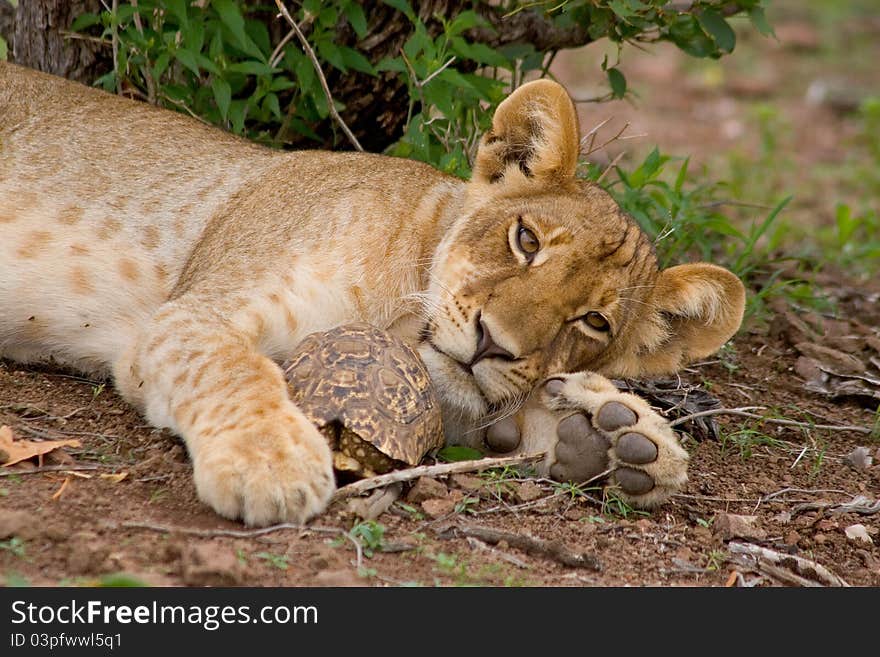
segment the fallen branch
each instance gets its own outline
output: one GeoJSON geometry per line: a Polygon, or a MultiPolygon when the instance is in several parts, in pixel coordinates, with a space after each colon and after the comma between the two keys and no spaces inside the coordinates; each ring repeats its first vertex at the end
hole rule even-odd
{"type": "Polygon", "coordinates": [[[503,541],[511,547],[516,548],[528,553],[550,558],[566,566],[580,568],[584,568],[595,571],[601,571],[601,564],[595,556],[585,553],[576,553],[568,551],[562,544],[556,541],[549,541],[528,536],[479,526],[453,526],[439,533],[438,537],[442,539],[456,537],[474,538],[489,544],[495,545],[503,541]]]}
{"type": "Polygon", "coordinates": [[[536,455],[492,458],[488,458],[414,467],[400,470],[355,482],[338,489],[332,497],[331,502],[338,501],[389,484],[413,480],[423,476],[437,476],[486,470],[492,468],[523,464],[541,460],[545,455],[541,453],[536,455]]]}
{"type": "Polygon", "coordinates": [[[24,475],[37,474],[49,472],[86,471],[102,469],[102,466],[94,465],[73,466],[59,465],[51,466],[36,467],[31,469],[19,470],[8,470],[6,469],[0,470],[0,477],[19,475],[24,475]]]}
{"type": "Polygon", "coordinates": [[[766,548],[750,544],[733,542],[728,544],[728,550],[739,558],[733,560],[740,565],[751,568],[776,578],[782,582],[799,586],[812,587],[820,586],[845,587],[850,586],[847,582],[818,563],[795,555],[785,554],[766,548]]]}
{"type": "Polygon", "coordinates": [[[305,36],[284,5],[281,0],[275,0],[275,3],[285,20],[290,24],[292,31],[294,31],[304,50],[311,62],[317,74],[325,96],[327,100],[329,111],[332,117],[338,124],[355,149],[362,152],[364,150],[355,136],[348,127],[337,111],[330,89],[315,53],[305,36]]]}
{"type": "Polygon", "coordinates": [[[819,424],[767,417],[746,411],[760,409],[765,407],[742,407],[730,409],[726,408],[712,409],[695,413],[675,419],[668,424],[671,428],[699,417],[714,415],[728,415],[746,417],[780,425],[801,427],[803,428],[858,432],[871,435],[873,429],[865,427],[848,425],[833,425],[819,424]]]}
{"type": "Polygon", "coordinates": [[[129,522],[118,523],[118,527],[134,529],[141,529],[163,533],[177,533],[194,536],[205,537],[217,537],[252,538],[283,530],[293,530],[335,533],[345,533],[342,529],[309,526],[293,523],[283,523],[267,527],[251,530],[213,529],[203,529],[147,523],[129,522]]]}

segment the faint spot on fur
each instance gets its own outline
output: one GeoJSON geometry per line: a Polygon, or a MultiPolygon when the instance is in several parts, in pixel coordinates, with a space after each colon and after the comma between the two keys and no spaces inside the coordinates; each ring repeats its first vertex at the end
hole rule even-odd
{"type": "Polygon", "coordinates": [[[137,264],[133,261],[127,258],[123,258],[119,260],[118,266],[120,274],[128,281],[136,281],[139,277],[139,270],[137,264]]]}
{"type": "Polygon", "coordinates": [[[36,257],[39,253],[48,243],[51,238],[51,233],[47,231],[34,231],[29,234],[16,251],[16,255],[20,258],[27,259],[36,257]]]}
{"type": "Polygon", "coordinates": [[[112,217],[106,217],[98,229],[98,237],[103,240],[109,239],[121,230],[122,224],[119,220],[112,217]]]}
{"type": "Polygon", "coordinates": [[[156,278],[160,285],[164,284],[167,280],[168,276],[168,272],[165,266],[161,264],[156,264],[154,267],[154,271],[156,278]]]}
{"type": "Polygon", "coordinates": [[[87,271],[83,267],[77,266],[70,270],[70,279],[73,291],[79,294],[89,294],[94,292],[94,288],[89,278],[87,271]]]}
{"type": "Polygon", "coordinates": [[[78,244],[72,244],[69,248],[70,254],[74,256],[84,256],[89,255],[90,249],[86,245],[78,244]]]}
{"type": "Polygon", "coordinates": [[[66,225],[73,225],[80,221],[84,214],[84,208],[77,205],[70,205],[61,210],[58,217],[59,222],[66,225]]]}
{"type": "Polygon", "coordinates": [[[151,250],[158,247],[160,239],[160,233],[158,227],[155,225],[148,225],[142,229],[143,235],[142,234],[141,244],[147,249],[151,250]]]}

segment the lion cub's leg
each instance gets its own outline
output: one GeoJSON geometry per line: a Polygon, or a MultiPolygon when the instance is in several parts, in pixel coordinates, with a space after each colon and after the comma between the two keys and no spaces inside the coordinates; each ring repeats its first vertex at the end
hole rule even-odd
{"type": "Polygon", "coordinates": [[[193,464],[195,483],[200,498],[223,516],[242,519],[248,525],[264,525],[283,521],[300,522],[323,510],[334,488],[331,453],[323,437],[290,400],[280,368],[256,349],[255,341],[207,309],[205,301],[184,296],[164,305],[144,330],[136,344],[113,366],[118,389],[128,400],[143,409],[150,423],[171,428],[184,438],[193,464]]]}
{"type": "Polygon", "coordinates": [[[536,389],[521,412],[490,427],[486,436],[486,444],[496,452],[547,453],[539,468],[540,473],[560,481],[583,482],[594,478],[603,479],[606,472],[608,482],[616,486],[622,498],[633,505],[646,508],[658,505],[683,487],[687,479],[686,473],[688,454],[680,445],[668,423],[643,400],[635,395],[620,392],[610,381],[598,374],[579,373],[554,376],[536,389]]]}

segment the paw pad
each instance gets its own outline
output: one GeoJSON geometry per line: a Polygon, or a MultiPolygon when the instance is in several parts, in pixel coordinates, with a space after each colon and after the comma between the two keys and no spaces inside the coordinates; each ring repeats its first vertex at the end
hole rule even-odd
{"type": "Polygon", "coordinates": [[[625,467],[618,467],[614,473],[614,478],[623,490],[625,492],[630,495],[641,495],[649,492],[654,488],[655,484],[654,479],[645,472],[631,468],[625,467]]]}
{"type": "Polygon", "coordinates": [[[521,439],[520,429],[513,417],[507,417],[490,426],[486,434],[485,441],[487,446],[492,450],[499,453],[507,453],[513,451],[520,445],[521,439]]]}
{"type": "Polygon", "coordinates": [[[550,471],[551,477],[559,481],[568,481],[581,482],[589,480],[606,470],[608,466],[607,452],[611,444],[606,436],[595,429],[584,413],[575,413],[559,421],[556,431],[558,439],[555,452],[556,460],[550,471]]]}
{"type": "Polygon", "coordinates": [[[562,392],[565,386],[565,380],[558,378],[553,378],[546,382],[544,386],[545,393],[551,397],[558,397],[562,392]]]}
{"type": "Polygon", "coordinates": [[[602,430],[612,432],[622,427],[635,425],[638,420],[637,414],[627,406],[622,403],[616,401],[612,401],[604,404],[598,412],[595,419],[597,424],[602,430]]]}
{"type": "Polygon", "coordinates": [[[616,454],[622,461],[635,464],[642,465],[654,462],[657,458],[658,454],[657,446],[650,440],[641,434],[632,432],[623,435],[619,438],[615,450],[616,454]]]}

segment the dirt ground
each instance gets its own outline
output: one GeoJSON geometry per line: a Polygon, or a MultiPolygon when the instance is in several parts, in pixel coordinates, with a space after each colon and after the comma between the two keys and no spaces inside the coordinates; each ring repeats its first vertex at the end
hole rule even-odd
{"type": "MultiPolygon", "coordinates": [[[[360,524],[341,502],[306,528],[243,535],[243,526],[219,518],[197,500],[184,447],[175,437],[147,426],[107,385],[68,373],[0,361],[0,422],[22,439],[80,440],[43,460],[0,469],[0,582],[8,585],[111,584],[125,578],[150,585],[320,586],[453,585],[544,586],[772,586],[831,582],[835,576],[854,586],[880,586],[880,441],[875,430],[880,393],[870,401],[870,377],[880,378],[880,282],[829,269],[816,275],[815,283],[836,301],[836,313],[823,315],[774,303],[764,321],[751,321],[721,355],[682,372],[682,383],[702,386],[728,407],[763,406],[758,412],[805,423],[809,427],[755,422],[745,417],[719,416],[720,439],[682,438],[692,458],[687,490],[651,514],[634,512],[592,490],[577,491],[510,473],[467,474],[420,482],[374,524],[360,524]],[[863,384],[862,393],[834,399],[818,391],[821,382],[863,384]],[[487,534],[490,529],[544,540],[528,549],[514,538],[487,534]],[[741,552],[756,547],[769,551],[759,563],[741,552]],[[867,431],[814,428],[815,424],[862,427],[867,431]]],[[[806,102],[806,87],[824,71],[804,63],[822,47],[823,32],[785,13],[775,21],[782,43],[750,38],[730,59],[742,56],[751,72],[697,65],[665,47],[661,57],[629,50],[624,63],[630,86],[640,92],[638,104],[584,105],[584,126],[593,125],[596,114],[632,121],[634,133],[647,133],[634,150],[655,144],[712,167],[732,147],[749,153],[754,100],[780,107],[792,121],[789,157],[802,168],[844,157],[839,136],[853,133],[852,116],[806,102]]],[[[560,58],[555,71],[576,95],[592,95],[584,71],[593,76],[602,49],[589,48],[560,58]]],[[[813,201],[794,206],[820,223],[829,219],[829,206],[813,201]]],[[[878,83],[877,75],[852,66],[853,84],[878,83]]],[[[879,44],[880,22],[861,21],[849,28],[869,32],[879,44]]]]}

